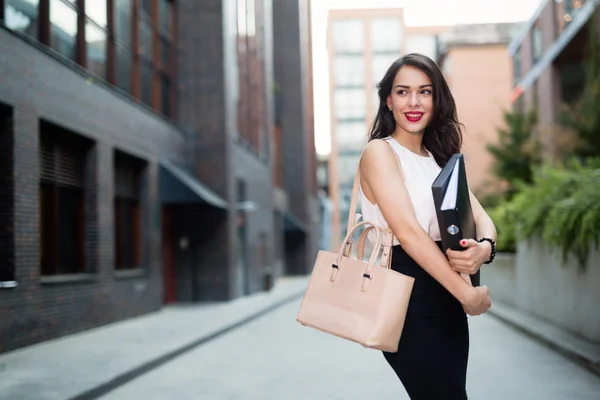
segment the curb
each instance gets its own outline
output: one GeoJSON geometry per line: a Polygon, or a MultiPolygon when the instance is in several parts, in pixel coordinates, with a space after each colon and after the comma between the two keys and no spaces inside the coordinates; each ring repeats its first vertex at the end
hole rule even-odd
{"type": "Polygon", "coordinates": [[[269,305],[264,308],[213,332],[205,335],[193,341],[174,350],[153,359],[118,375],[110,380],[100,384],[86,391],[68,399],[69,400],[94,400],[112,391],[117,388],[126,384],[146,373],[161,366],[183,354],[192,350],[199,346],[219,337],[277,309],[304,296],[304,288],[301,291],[285,297],[269,305]]]}
{"type": "Polygon", "coordinates": [[[600,345],[589,342],[559,328],[541,320],[534,316],[506,305],[500,304],[500,309],[492,307],[487,311],[490,315],[499,320],[506,323],[513,328],[557,352],[588,370],[596,375],[600,376],[600,345]],[[519,317],[525,316],[530,319],[532,323],[526,325],[519,317]],[[552,328],[543,329],[545,325],[552,328]]]}

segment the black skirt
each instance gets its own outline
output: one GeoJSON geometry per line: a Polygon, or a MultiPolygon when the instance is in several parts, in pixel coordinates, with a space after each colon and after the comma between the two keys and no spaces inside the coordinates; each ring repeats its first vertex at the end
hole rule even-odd
{"type": "MultiPolygon", "coordinates": [[[[412,400],[467,400],[466,387],[466,377],[469,348],[469,334],[467,317],[459,301],[452,296],[446,289],[423,269],[399,246],[394,246],[392,256],[392,269],[415,278],[405,324],[399,344],[398,352],[394,353],[384,352],[384,356],[397,375],[412,400]]],[[[440,248],[442,242],[436,242],[440,248]]]]}

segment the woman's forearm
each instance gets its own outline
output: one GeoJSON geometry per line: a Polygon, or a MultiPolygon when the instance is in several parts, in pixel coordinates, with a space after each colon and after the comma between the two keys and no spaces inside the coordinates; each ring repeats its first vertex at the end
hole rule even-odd
{"type": "Polygon", "coordinates": [[[414,232],[405,232],[402,238],[399,238],[402,247],[410,257],[426,271],[430,275],[444,287],[458,300],[464,305],[468,291],[471,287],[457,272],[453,270],[444,254],[439,249],[433,240],[422,230],[415,229],[414,232]]]}

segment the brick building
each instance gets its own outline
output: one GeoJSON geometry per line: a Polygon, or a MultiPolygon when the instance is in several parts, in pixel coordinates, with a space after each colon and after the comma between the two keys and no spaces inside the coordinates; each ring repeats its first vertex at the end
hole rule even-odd
{"type": "Polygon", "coordinates": [[[0,352],[159,309],[165,302],[226,300],[266,289],[266,276],[302,271],[316,239],[312,206],[316,201],[309,60],[306,54],[309,42],[309,9],[305,1],[203,0],[0,0],[0,187],[2,191],[0,219],[0,352]],[[296,103],[288,100],[279,129],[282,140],[274,140],[275,113],[274,76],[285,94],[295,92],[296,103]],[[296,65],[276,63],[278,28],[295,34],[286,36],[285,56],[295,57],[296,65]],[[289,166],[303,177],[274,184],[277,156],[283,154],[280,164],[289,166]],[[288,136],[297,136],[295,152],[286,151],[288,136]],[[302,123],[292,130],[292,113],[302,123]],[[277,240],[292,231],[294,240],[277,240]],[[276,207],[279,198],[291,200],[276,207]]]}
{"type": "Polygon", "coordinates": [[[565,142],[561,137],[563,133],[556,127],[561,104],[574,101],[580,94],[585,84],[585,64],[588,53],[591,28],[594,28],[596,37],[600,40],[600,0],[543,0],[531,17],[523,26],[521,30],[511,43],[508,50],[513,61],[514,79],[511,99],[515,108],[523,111],[534,109],[538,116],[537,134],[544,145],[545,156],[551,159],[565,142]]]}

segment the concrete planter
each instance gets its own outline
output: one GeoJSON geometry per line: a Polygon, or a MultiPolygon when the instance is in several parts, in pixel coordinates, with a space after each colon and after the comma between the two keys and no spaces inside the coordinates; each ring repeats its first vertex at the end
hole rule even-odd
{"type": "Polygon", "coordinates": [[[492,301],[497,300],[510,305],[516,306],[515,301],[514,293],[516,289],[515,285],[516,281],[516,257],[515,253],[506,253],[497,253],[494,262],[489,265],[484,265],[481,270],[481,279],[482,285],[486,285],[490,290],[490,294],[492,301]]]}
{"type": "Polygon", "coordinates": [[[516,260],[516,297],[519,303],[514,305],[593,342],[600,343],[600,253],[597,249],[591,253],[584,271],[580,269],[576,260],[572,258],[563,266],[560,251],[549,248],[538,241],[532,241],[519,244],[516,260]]]}

